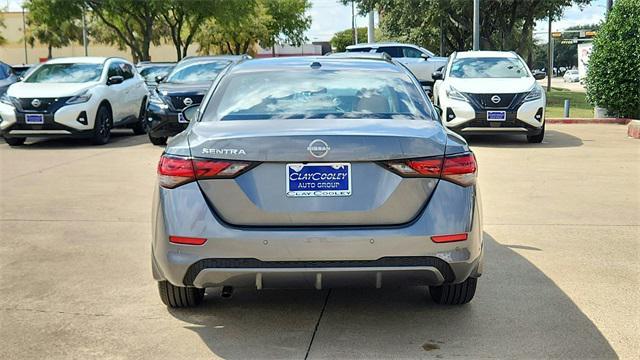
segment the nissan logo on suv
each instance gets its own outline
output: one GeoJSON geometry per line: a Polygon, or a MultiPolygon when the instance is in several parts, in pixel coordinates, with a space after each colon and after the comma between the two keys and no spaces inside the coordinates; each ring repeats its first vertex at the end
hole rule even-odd
{"type": "Polygon", "coordinates": [[[501,100],[501,98],[497,95],[495,95],[491,97],[491,101],[495,104],[498,104],[501,100]]]}
{"type": "Polygon", "coordinates": [[[193,100],[192,99],[187,97],[187,98],[184,99],[183,102],[185,106],[189,106],[193,104],[193,100]]]}
{"type": "Polygon", "coordinates": [[[32,106],[37,108],[38,107],[41,105],[41,101],[40,100],[36,98],[31,101],[31,104],[32,106]]]}

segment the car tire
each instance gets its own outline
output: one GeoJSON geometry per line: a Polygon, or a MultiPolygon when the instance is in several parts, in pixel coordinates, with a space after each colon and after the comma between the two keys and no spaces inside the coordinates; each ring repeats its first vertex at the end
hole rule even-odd
{"type": "Polygon", "coordinates": [[[156,137],[149,134],[149,138],[150,142],[154,145],[158,145],[158,146],[162,145],[166,145],[167,141],[167,137],[156,137]]]}
{"type": "Polygon", "coordinates": [[[457,284],[449,284],[437,286],[430,286],[429,289],[430,295],[433,301],[439,304],[446,305],[460,305],[468,303],[473,299],[476,290],[477,278],[469,277],[464,282],[457,284]]]}
{"type": "Polygon", "coordinates": [[[142,102],[140,109],[138,118],[138,122],[137,122],[131,127],[135,135],[142,135],[146,133],[147,133],[146,118],[146,97],[142,102]]]}
{"type": "Polygon", "coordinates": [[[536,135],[527,135],[527,139],[528,143],[542,143],[545,133],[545,125],[544,123],[540,133],[536,135]]]}
{"type": "Polygon", "coordinates": [[[22,137],[12,137],[8,138],[5,138],[5,140],[9,146],[14,147],[20,146],[23,145],[26,140],[26,138],[22,137]]]}
{"type": "Polygon", "coordinates": [[[182,287],[173,285],[167,281],[159,281],[158,286],[160,297],[162,301],[166,306],[174,308],[181,308],[194,307],[200,304],[204,297],[205,290],[193,287],[182,287]]]}
{"type": "Polygon", "coordinates": [[[109,142],[111,134],[111,124],[112,122],[110,109],[106,105],[101,105],[98,110],[95,121],[94,128],[94,135],[92,139],[92,142],[97,145],[103,145],[109,142]]]}

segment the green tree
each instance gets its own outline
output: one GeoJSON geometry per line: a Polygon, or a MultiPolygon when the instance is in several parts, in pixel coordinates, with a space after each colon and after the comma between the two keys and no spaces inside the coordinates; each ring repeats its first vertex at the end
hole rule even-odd
{"type": "MultiPolygon", "coordinates": [[[[346,51],[346,47],[353,44],[353,32],[351,28],[350,29],[346,29],[336,33],[334,35],[330,41],[332,46],[336,52],[342,52],[346,51]]],[[[361,27],[357,29],[357,33],[358,43],[367,43],[367,27],[361,27]]]]}
{"type": "Polygon", "coordinates": [[[150,51],[151,44],[158,44],[165,33],[156,30],[162,28],[160,18],[165,5],[163,1],[113,0],[85,0],[86,5],[92,10],[92,14],[99,20],[93,29],[93,35],[98,41],[119,46],[121,48],[128,47],[135,62],[151,60],[150,51]]]}
{"type": "MultiPolygon", "coordinates": [[[[382,15],[381,27],[385,35],[400,41],[415,43],[431,49],[439,48],[441,28],[444,34],[445,54],[472,48],[473,10],[473,2],[466,0],[357,0],[360,11],[364,13],[373,8],[377,9],[382,15]]],[[[550,10],[554,18],[560,17],[564,8],[573,4],[588,4],[590,0],[496,0],[481,2],[480,25],[480,34],[481,50],[514,50],[532,62],[533,52],[532,32],[536,20],[547,18],[550,10]]],[[[342,0],[346,4],[349,0],[342,0]]]]}
{"type": "MultiPolygon", "coordinates": [[[[6,28],[6,27],[4,23],[4,17],[3,12],[0,12],[0,28],[6,28]]],[[[5,45],[7,41],[6,38],[4,38],[0,33],[0,45],[5,45]]],[[[3,9],[2,11],[4,11],[3,9]]]]}
{"type": "Polygon", "coordinates": [[[163,2],[163,8],[160,14],[163,21],[167,29],[166,33],[172,42],[176,50],[176,55],[178,61],[187,55],[189,47],[193,43],[201,29],[201,24],[207,19],[217,16],[233,16],[226,8],[224,0],[192,0],[188,1],[180,0],[167,0],[163,2]]]}
{"type": "Polygon", "coordinates": [[[304,33],[309,27],[311,20],[305,13],[311,4],[306,0],[225,0],[226,9],[206,22],[203,29],[197,39],[200,46],[199,53],[223,52],[221,53],[240,54],[247,53],[253,45],[259,44],[264,47],[271,47],[275,44],[287,43],[298,46],[306,40],[304,33]]]}
{"type": "Polygon", "coordinates": [[[593,43],[593,50],[589,62],[586,80],[587,98],[594,105],[606,108],[619,116],[635,118],[640,118],[640,60],[640,3],[636,0],[617,0],[600,29],[593,43]]]}
{"type": "Polygon", "coordinates": [[[80,22],[82,14],[82,2],[75,0],[30,0],[25,3],[25,6],[28,10],[27,18],[28,32],[26,36],[27,42],[33,47],[36,40],[41,43],[47,45],[48,53],[48,58],[52,58],[52,49],[69,45],[72,42],[82,39],[82,30],[80,22]]]}

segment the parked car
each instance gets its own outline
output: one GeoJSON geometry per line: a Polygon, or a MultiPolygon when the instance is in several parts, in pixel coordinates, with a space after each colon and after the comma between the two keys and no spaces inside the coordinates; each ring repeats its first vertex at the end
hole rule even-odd
{"type": "Polygon", "coordinates": [[[136,66],[137,70],[144,79],[147,86],[149,90],[153,90],[158,84],[157,80],[165,78],[172,70],[176,63],[174,62],[148,62],[139,62],[136,66]]]}
{"type": "Polygon", "coordinates": [[[78,57],[76,58],[61,58],[50,60],[30,72],[23,81],[13,84],[0,99],[0,132],[11,146],[21,146],[27,137],[80,137],[91,138],[95,144],[105,144],[110,140],[111,127],[131,127],[136,134],[144,134],[144,117],[148,92],[141,77],[130,62],[119,58],[91,57],[78,57]]]}
{"type": "Polygon", "coordinates": [[[222,294],[229,294],[234,287],[268,288],[309,286],[318,289],[346,285],[368,286],[427,285],[434,301],[443,304],[462,304],[472,300],[482,268],[483,248],[480,199],[476,183],[476,159],[463,138],[447,131],[416,78],[395,60],[332,57],[291,57],[246,61],[230,67],[223,76],[217,78],[200,106],[192,105],[182,111],[190,122],[187,130],[171,139],[160,159],[153,208],[152,268],[162,301],[169,307],[186,307],[200,304],[206,287],[222,287],[222,294]]]}
{"type": "Polygon", "coordinates": [[[535,80],[545,78],[541,73],[532,74],[521,57],[512,52],[488,51],[453,52],[447,67],[442,71],[434,73],[434,78],[438,79],[434,88],[434,101],[443,111],[443,123],[449,128],[461,134],[494,133],[517,133],[527,135],[527,140],[532,143],[541,143],[544,137],[545,127],[544,121],[546,101],[545,92],[535,80]]]}
{"type": "Polygon", "coordinates": [[[370,44],[362,44],[347,46],[346,52],[363,52],[386,53],[409,68],[418,79],[423,87],[432,88],[434,81],[431,74],[439,68],[446,65],[447,61],[447,57],[440,57],[436,55],[428,50],[418,46],[410,44],[396,43],[374,43],[370,44]]]}
{"type": "Polygon", "coordinates": [[[188,57],[179,62],[165,78],[157,77],[159,83],[156,89],[152,90],[148,106],[147,123],[149,140],[155,145],[165,145],[168,137],[176,135],[185,129],[188,123],[181,115],[182,109],[193,104],[199,104],[215,78],[226,68],[231,64],[250,58],[247,54],[238,56],[210,56],[188,57]]]}
{"type": "Polygon", "coordinates": [[[34,68],[36,66],[33,64],[19,64],[15,65],[12,65],[11,67],[15,75],[20,79],[24,78],[28,71],[34,68]]]}
{"type": "Polygon", "coordinates": [[[579,74],[578,70],[567,70],[564,75],[563,78],[564,82],[579,82],[580,80],[579,74]]]}
{"type": "Polygon", "coordinates": [[[18,78],[15,74],[10,66],[5,63],[0,61],[0,95],[4,94],[9,86],[14,83],[18,81],[18,78]]]}

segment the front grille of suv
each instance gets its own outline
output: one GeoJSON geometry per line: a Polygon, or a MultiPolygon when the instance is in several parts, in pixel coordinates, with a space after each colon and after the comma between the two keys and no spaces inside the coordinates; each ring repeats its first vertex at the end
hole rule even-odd
{"type": "Polygon", "coordinates": [[[183,103],[186,98],[190,98],[192,100],[192,104],[198,104],[202,101],[203,97],[203,95],[185,95],[183,96],[172,96],[170,97],[173,108],[177,110],[181,110],[187,106],[183,103]]]}

